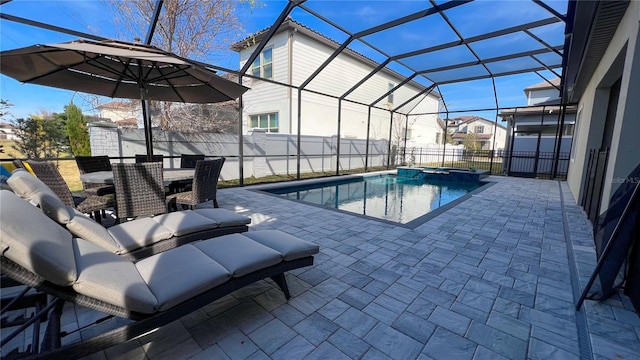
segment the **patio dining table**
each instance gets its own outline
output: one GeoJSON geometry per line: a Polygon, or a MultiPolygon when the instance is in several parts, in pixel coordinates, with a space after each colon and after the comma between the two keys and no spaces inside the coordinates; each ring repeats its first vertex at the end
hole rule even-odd
{"type": "MultiPolygon", "coordinates": [[[[194,179],[195,169],[176,168],[163,168],[163,178],[165,185],[182,180],[190,180],[194,179]]],[[[113,184],[113,171],[98,171],[96,172],[81,174],[80,178],[82,182],[90,183],[113,184]]]]}

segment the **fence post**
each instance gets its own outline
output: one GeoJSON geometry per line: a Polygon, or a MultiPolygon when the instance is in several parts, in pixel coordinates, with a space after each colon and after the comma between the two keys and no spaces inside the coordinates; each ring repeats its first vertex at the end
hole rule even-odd
{"type": "Polygon", "coordinates": [[[492,170],[494,158],[494,150],[490,150],[490,167],[489,172],[490,176],[492,174],[492,170]]]}

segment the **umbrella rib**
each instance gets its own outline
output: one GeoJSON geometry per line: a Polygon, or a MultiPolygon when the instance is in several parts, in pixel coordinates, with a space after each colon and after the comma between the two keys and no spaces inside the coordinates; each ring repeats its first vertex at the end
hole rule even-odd
{"type": "MultiPolygon", "coordinates": [[[[85,60],[61,67],[57,64],[52,61],[47,57],[43,56],[44,53],[62,52],[66,52],[68,50],[53,49],[41,51],[36,54],[37,55],[50,64],[59,67],[54,70],[28,79],[23,80],[21,81],[26,83],[33,82],[39,79],[50,75],[56,73],[70,69],[71,67],[79,65],[85,62],[85,60]]],[[[74,50],[75,52],[84,56],[86,55],[74,50]]]]}
{"type": "MultiPolygon", "coordinates": [[[[218,87],[214,80],[219,77],[213,73],[209,76],[208,69],[201,70],[194,64],[176,55],[162,51],[152,52],[147,57],[141,50],[130,52],[124,51],[136,49],[122,46],[122,52],[113,52],[99,48],[99,46],[116,47],[111,44],[87,42],[91,46],[61,46],[51,45],[39,46],[30,53],[32,57],[24,60],[26,68],[38,66],[46,72],[21,81],[27,83],[45,83],[42,79],[54,78],[67,81],[75,76],[82,80],[83,87],[62,84],[61,88],[74,89],[83,89],[101,95],[113,97],[130,97],[130,86],[135,84],[138,88],[150,90],[147,96],[140,94],[143,99],[150,95],[160,101],[203,102],[217,102],[232,99],[224,90],[218,87]],[[92,91],[86,85],[95,83],[101,89],[92,91]],[[171,57],[184,60],[187,64],[177,61],[170,61],[171,57]],[[203,85],[208,89],[205,97],[203,92],[203,85]],[[72,60],[72,64],[65,64],[66,60],[72,60]],[[72,56],[80,56],[79,61],[72,56]],[[160,61],[168,57],[169,61],[160,61]]],[[[30,76],[30,71],[25,70],[26,74],[30,76]]]]}

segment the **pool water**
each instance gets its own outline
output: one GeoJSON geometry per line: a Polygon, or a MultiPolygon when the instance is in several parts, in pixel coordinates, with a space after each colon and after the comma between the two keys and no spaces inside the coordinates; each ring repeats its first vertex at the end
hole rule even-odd
{"type": "Polygon", "coordinates": [[[302,201],[325,207],[332,208],[402,224],[406,224],[426,215],[435,210],[458,199],[483,185],[482,183],[448,182],[398,177],[394,174],[366,177],[344,180],[336,180],[308,185],[264,190],[288,199],[302,201]]]}

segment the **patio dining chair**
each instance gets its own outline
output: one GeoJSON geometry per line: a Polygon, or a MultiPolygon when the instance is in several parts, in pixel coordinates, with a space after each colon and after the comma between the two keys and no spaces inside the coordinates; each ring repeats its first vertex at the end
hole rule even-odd
{"type": "MultiPolygon", "coordinates": [[[[197,161],[206,159],[204,154],[181,154],[180,168],[187,169],[195,169],[197,161]]],[[[170,185],[170,193],[174,193],[191,190],[192,184],[192,180],[182,180],[174,182],[170,185]]]]}
{"type": "MultiPolygon", "coordinates": [[[[135,163],[144,163],[149,162],[146,154],[135,154],[135,163]]],[[[157,154],[159,155],[153,155],[152,157],[152,161],[150,162],[163,162],[163,155],[161,154],[157,154]]]]}
{"type": "Polygon", "coordinates": [[[162,214],[167,212],[165,192],[162,169],[162,163],[158,162],[146,162],[144,163],[116,163],[112,164],[113,178],[115,188],[117,211],[116,217],[118,222],[132,218],[162,214]]]}
{"type": "Polygon", "coordinates": [[[205,160],[205,155],[203,154],[181,154],[181,157],[180,168],[189,168],[194,169],[196,168],[196,164],[198,160],[205,160]]]}
{"type": "MultiPolygon", "coordinates": [[[[76,156],[75,158],[80,174],[84,174],[101,171],[112,171],[111,163],[109,158],[106,154],[102,156],[76,156]]],[[[83,182],[83,187],[86,194],[95,195],[103,195],[115,193],[115,187],[111,185],[83,182]]]]}
{"type": "Polygon", "coordinates": [[[225,161],[225,157],[222,157],[210,160],[198,160],[195,167],[195,172],[191,190],[170,195],[167,198],[172,208],[177,210],[177,205],[186,206],[192,208],[196,205],[210,201],[212,201],[215,209],[219,207],[216,197],[218,180],[223,165],[225,161]]]}
{"type": "Polygon", "coordinates": [[[114,195],[108,195],[100,196],[96,195],[80,196],[74,196],[54,163],[45,161],[27,161],[26,164],[28,164],[36,176],[43,182],[52,189],[55,194],[62,200],[65,205],[70,206],[83,213],[90,214],[97,222],[101,223],[101,214],[103,210],[115,207],[114,195]]]}

